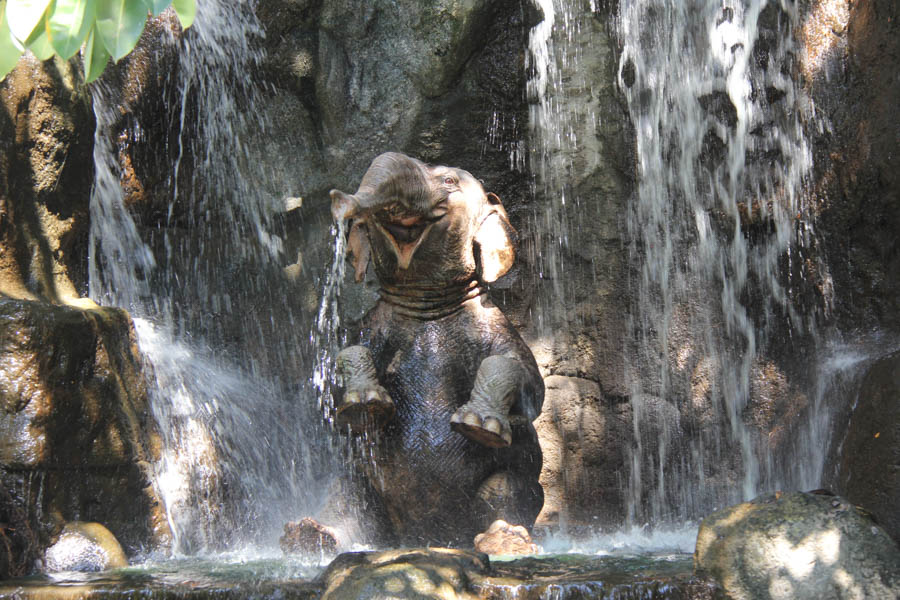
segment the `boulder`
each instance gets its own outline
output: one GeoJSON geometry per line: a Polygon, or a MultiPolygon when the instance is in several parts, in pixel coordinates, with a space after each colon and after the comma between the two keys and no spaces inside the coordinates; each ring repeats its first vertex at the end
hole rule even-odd
{"type": "Polygon", "coordinates": [[[872,513],[881,525],[900,544],[900,352],[896,352],[871,364],[862,380],[853,410],[850,416],[837,465],[838,471],[835,488],[850,501],[864,507],[872,513]]]}
{"type": "Polygon", "coordinates": [[[489,572],[490,564],[486,555],[467,551],[439,548],[344,553],[338,556],[317,579],[316,583],[324,590],[321,600],[362,600],[367,599],[410,598],[453,600],[474,600],[481,597],[473,583],[473,576],[485,575],[489,572]]]}
{"type": "Polygon", "coordinates": [[[818,600],[860,598],[900,598],[900,550],[884,530],[845,499],[835,496],[799,492],[787,493],[777,492],[717,511],[704,519],[699,529],[694,559],[695,575],[710,576],[719,582],[729,597],[738,600],[814,598],[818,600]]]}
{"type": "Polygon", "coordinates": [[[284,525],[284,534],[279,540],[280,547],[285,554],[301,554],[305,555],[334,554],[338,547],[337,534],[334,530],[317,522],[311,518],[307,517],[297,521],[292,521],[284,525]]]}
{"type": "Polygon", "coordinates": [[[128,566],[128,561],[122,548],[115,536],[102,524],[94,522],[68,522],[59,535],[44,554],[44,571],[49,572],[72,571],[93,572],[128,566]]]}
{"type": "Polygon", "coordinates": [[[525,527],[518,525],[512,525],[503,520],[497,520],[484,532],[477,535],[474,540],[474,547],[476,551],[491,555],[507,555],[534,554],[540,551],[538,546],[534,544],[528,531],[525,527]]]}

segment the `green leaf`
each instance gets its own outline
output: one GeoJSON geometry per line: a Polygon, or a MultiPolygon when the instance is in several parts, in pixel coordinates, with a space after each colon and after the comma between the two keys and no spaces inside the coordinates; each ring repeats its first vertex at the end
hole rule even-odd
{"type": "Polygon", "coordinates": [[[28,41],[27,47],[35,56],[38,60],[43,61],[47,60],[54,55],[54,49],[47,34],[47,27],[40,27],[33,32],[28,41]]]}
{"type": "Polygon", "coordinates": [[[99,40],[95,34],[96,28],[91,30],[86,42],[83,55],[84,59],[85,83],[90,83],[100,76],[107,66],[110,56],[103,43],[99,40]]]}
{"type": "Polygon", "coordinates": [[[41,21],[48,6],[51,0],[8,0],[6,13],[8,26],[13,35],[20,40],[26,40],[32,33],[41,21]]]}
{"type": "Polygon", "coordinates": [[[181,24],[183,29],[189,28],[192,24],[196,15],[196,0],[173,0],[172,5],[181,24]]]}
{"type": "Polygon", "coordinates": [[[147,7],[150,12],[155,16],[159,15],[163,11],[172,4],[172,0],[142,0],[147,7]]]}
{"type": "Polygon", "coordinates": [[[143,30],[147,17],[147,8],[143,3],[132,0],[97,0],[95,32],[113,59],[118,60],[130,52],[136,44],[143,30]]]}
{"type": "Polygon", "coordinates": [[[0,32],[0,80],[2,80],[16,65],[20,56],[24,50],[14,42],[11,32],[9,29],[6,16],[6,0],[0,0],[0,32]]]}
{"type": "Polygon", "coordinates": [[[94,22],[96,0],[53,0],[47,20],[48,30],[51,44],[58,55],[66,60],[72,57],[83,44],[94,22]]]}

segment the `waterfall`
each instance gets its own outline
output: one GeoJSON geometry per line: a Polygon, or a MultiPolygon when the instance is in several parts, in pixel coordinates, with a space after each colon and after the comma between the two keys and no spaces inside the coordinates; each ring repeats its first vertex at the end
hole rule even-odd
{"type": "Polygon", "coordinates": [[[118,95],[122,87],[101,81],[92,88],[97,124],[95,147],[96,180],[91,203],[90,295],[98,303],[126,308],[134,316],[140,349],[149,362],[151,406],[163,440],[156,482],[164,498],[176,553],[193,553],[273,544],[285,522],[314,512],[323,501],[335,460],[309,381],[312,370],[311,332],[303,303],[308,292],[284,274],[280,234],[288,186],[269,174],[263,149],[272,126],[265,116],[257,75],[264,57],[258,43],[263,35],[252,4],[235,0],[200,0],[195,24],[181,37],[165,30],[165,16],[153,55],[174,57],[161,91],[167,105],[157,114],[145,115],[118,95]],[[145,141],[144,130],[170,128],[163,154],[145,157],[162,163],[158,170],[168,178],[146,193],[145,205],[129,211],[124,191],[130,178],[120,157],[145,141]]]}
{"type": "MultiPolygon", "coordinates": [[[[797,54],[793,34],[801,19],[795,2],[755,0],[620,0],[608,23],[617,46],[617,86],[625,100],[635,143],[636,187],[620,221],[627,268],[629,307],[620,317],[625,320],[624,375],[633,418],[629,457],[622,478],[629,524],[681,523],[765,490],[820,486],[829,430],[828,385],[841,375],[817,326],[823,308],[804,304],[802,290],[809,285],[797,265],[816,262],[814,218],[804,188],[812,169],[812,152],[806,129],[813,107],[795,80],[797,54]],[[766,387],[795,385],[804,413],[792,434],[791,460],[773,450],[764,426],[747,421],[768,400],[766,387]],[[796,372],[784,374],[773,357],[772,346],[803,348],[810,355],[796,358],[796,372]]],[[[567,274],[565,251],[571,251],[571,239],[596,224],[583,221],[584,207],[597,202],[602,192],[580,184],[596,166],[601,119],[594,109],[599,81],[596,46],[610,43],[597,32],[598,3],[585,0],[533,0],[544,16],[529,37],[532,164],[540,204],[537,230],[551,234],[532,257],[542,277],[552,280],[553,293],[541,315],[545,335],[558,335],[566,316],[552,312],[570,297],[569,281],[586,274],[567,274]]]]}
{"type": "Polygon", "coordinates": [[[771,4],[761,1],[698,0],[686,2],[622,1],[617,30],[623,44],[619,75],[636,133],[639,180],[635,204],[625,220],[634,264],[640,265],[634,285],[636,307],[628,325],[640,376],[633,379],[632,397],[636,403],[687,401],[712,414],[699,418],[698,431],[684,442],[675,442],[689,424],[663,420],[657,429],[642,426],[635,411],[636,452],[632,461],[630,517],[635,521],[679,520],[700,514],[704,507],[750,498],[778,478],[768,468],[767,446],[742,418],[751,396],[751,380],[771,325],[802,331],[807,327],[782,279],[783,258],[803,243],[804,213],[802,185],[811,167],[811,154],[801,120],[803,99],[790,76],[797,7],[792,3],[771,4]],[[678,461],[665,454],[679,448],[678,461]],[[740,473],[740,481],[731,481],[731,472],[740,473]],[[656,454],[641,448],[652,443],[656,454]]]}

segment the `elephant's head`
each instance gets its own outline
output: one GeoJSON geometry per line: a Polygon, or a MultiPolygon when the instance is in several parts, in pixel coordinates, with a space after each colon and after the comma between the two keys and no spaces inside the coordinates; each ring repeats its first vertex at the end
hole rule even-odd
{"type": "Polygon", "coordinates": [[[480,182],[465,170],[443,166],[431,166],[402,154],[389,152],[375,158],[364,176],[356,194],[349,195],[337,190],[331,191],[333,217],[337,220],[351,220],[349,243],[358,281],[362,279],[370,255],[374,263],[376,274],[383,286],[415,286],[421,289],[479,281],[491,283],[508,271],[514,260],[514,232],[498,196],[485,192],[480,182]]]}

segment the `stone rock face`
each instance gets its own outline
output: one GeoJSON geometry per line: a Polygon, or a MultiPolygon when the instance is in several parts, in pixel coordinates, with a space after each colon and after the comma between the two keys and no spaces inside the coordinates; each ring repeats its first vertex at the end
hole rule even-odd
{"type": "Polygon", "coordinates": [[[128,566],[128,561],[119,543],[111,532],[101,524],[92,522],[70,522],[65,525],[59,535],[44,554],[44,571],[49,572],[71,571],[92,572],[128,566]]]}
{"type": "Polygon", "coordinates": [[[803,27],[799,33],[803,50],[800,64],[809,94],[815,105],[814,119],[824,131],[815,137],[813,194],[818,215],[816,221],[828,267],[827,273],[815,273],[826,297],[831,296],[830,309],[841,326],[862,328],[876,327],[897,330],[900,326],[900,241],[895,233],[900,229],[900,153],[896,152],[900,135],[900,81],[896,76],[896,66],[900,58],[900,42],[896,30],[900,8],[893,0],[864,0],[848,3],[831,0],[809,1],[803,27]]]}
{"type": "Polygon", "coordinates": [[[847,501],[839,497],[796,492],[787,494],[778,492],[721,510],[705,518],[701,523],[694,556],[695,574],[711,576],[720,583],[728,596],[737,600],[812,598],[830,599],[895,598],[900,594],[900,550],[886,532],[847,501]]]}
{"type": "Polygon", "coordinates": [[[541,482],[545,492],[544,507],[535,524],[539,527],[553,527],[559,525],[561,519],[576,530],[579,525],[614,526],[624,518],[621,480],[617,479],[625,467],[625,450],[632,437],[632,417],[630,404],[605,397],[596,382],[580,378],[551,375],[545,378],[546,393],[542,413],[534,423],[541,441],[543,456],[541,482]]]}
{"type": "Polygon", "coordinates": [[[53,60],[42,63],[27,53],[0,85],[0,196],[0,292],[19,298],[43,298],[55,301],[77,298],[87,287],[88,206],[93,179],[92,152],[94,127],[88,92],[76,63],[53,60]]]}
{"type": "Polygon", "coordinates": [[[900,352],[896,352],[872,364],[864,377],[858,393],[856,406],[851,414],[845,437],[842,443],[835,488],[851,502],[858,504],[872,513],[879,523],[900,544],[900,352]]]}
{"type": "MultiPolygon", "coordinates": [[[[123,310],[111,308],[83,309],[22,300],[0,299],[0,485],[9,496],[0,500],[4,511],[20,515],[21,524],[34,532],[37,546],[45,545],[54,531],[66,521],[102,521],[129,550],[168,541],[168,526],[159,498],[150,484],[150,464],[158,458],[159,442],[149,411],[146,390],[130,318],[123,310]]],[[[21,549],[36,552],[37,547],[21,549]]]]}

